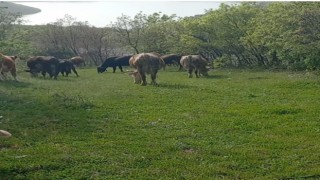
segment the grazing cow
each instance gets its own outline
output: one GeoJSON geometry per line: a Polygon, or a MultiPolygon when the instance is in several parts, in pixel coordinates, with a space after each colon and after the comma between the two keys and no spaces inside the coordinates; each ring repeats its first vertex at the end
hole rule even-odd
{"type": "Polygon", "coordinates": [[[79,66],[83,64],[84,65],[85,65],[85,61],[82,57],[78,56],[70,58],[70,60],[74,65],[79,66]]]}
{"type": "Polygon", "coordinates": [[[116,56],[107,58],[104,62],[100,67],[97,67],[97,72],[99,73],[103,73],[108,67],[112,67],[113,69],[113,73],[115,73],[117,65],[121,71],[122,73],[123,71],[122,65],[123,66],[129,66],[129,60],[131,57],[131,55],[127,55],[129,56],[124,56],[118,57],[116,56]]]}
{"type": "Polygon", "coordinates": [[[41,71],[41,75],[42,74],[44,78],[47,72],[48,73],[51,79],[53,76],[56,80],[59,73],[59,60],[56,58],[52,56],[34,56],[36,57],[32,57],[27,60],[27,65],[29,68],[30,69],[25,71],[32,73],[30,74],[33,76],[37,76],[41,71]]]}
{"type": "Polygon", "coordinates": [[[71,75],[71,70],[75,73],[78,78],[79,76],[75,68],[73,63],[70,61],[63,59],[64,60],[60,60],[59,63],[59,71],[64,77],[64,73],[66,73],[66,76],[67,78],[70,73],[71,75]]]}
{"type": "Polygon", "coordinates": [[[209,65],[209,63],[203,56],[199,55],[189,55],[187,56],[182,56],[180,62],[180,63],[183,67],[184,68],[188,71],[188,74],[189,78],[192,78],[192,74],[194,70],[195,72],[195,74],[198,79],[200,73],[201,74],[204,76],[208,76],[208,70],[211,68],[207,65],[209,65]]]}
{"type": "Polygon", "coordinates": [[[5,80],[6,78],[6,73],[10,72],[15,81],[17,81],[16,76],[17,75],[16,71],[15,60],[17,57],[18,56],[7,56],[0,53],[0,80],[5,80]]]}
{"type": "Polygon", "coordinates": [[[160,57],[164,60],[164,61],[166,65],[179,65],[179,72],[182,68],[182,67],[180,63],[180,60],[182,56],[177,54],[171,54],[167,55],[164,55],[160,57]]]}
{"type": "Polygon", "coordinates": [[[165,62],[157,55],[153,53],[143,53],[132,56],[129,61],[130,66],[136,69],[136,71],[130,74],[134,77],[136,83],[142,83],[140,84],[144,86],[147,84],[146,79],[146,74],[150,74],[151,76],[151,80],[152,80],[151,84],[157,85],[156,81],[156,75],[159,69],[166,67],[165,66],[165,62]]]}

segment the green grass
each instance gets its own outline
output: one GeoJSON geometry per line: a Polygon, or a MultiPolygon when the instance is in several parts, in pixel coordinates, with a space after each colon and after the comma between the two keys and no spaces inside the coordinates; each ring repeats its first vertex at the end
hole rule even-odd
{"type": "Polygon", "coordinates": [[[69,78],[59,76],[58,81],[39,78],[30,78],[28,73],[21,72],[17,75],[20,82],[0,82],[0,120],[0,129],[7,130],[14,135],[10,138],[0,138],[0,179],[224,179],[253,179],[320,178],[320,110],[320,77],[312,74],[283,72],[224,70],[213,70],[209,78],[189,79],[186,72],[177,72],[173,69],[158,72],[158,86],[142,86],[133,84],[133,80],[127,74],[106,72],[98,75],[94,69],[79,69],[80,78],[76,78],[73,74],[69,78]]]}

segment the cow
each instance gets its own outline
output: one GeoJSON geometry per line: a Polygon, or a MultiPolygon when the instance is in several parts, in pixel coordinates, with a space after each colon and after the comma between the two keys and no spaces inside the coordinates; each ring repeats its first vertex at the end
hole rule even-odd
{"type": "Polygon", "coordinates": [[[103,73],[108,67],[112,67],[113,69],[113,73],[115,73],[117,65],[121,71],[122,73],[123,71],[122,65],[123,66],[129,66],[129,60],[131,57],[131,55],[126,55],[128,56],[124,56],[118,57],[116,56],[107,58],[104,62],[100,67],[97,67],[97,72],[99,73],[103,73]]]}
{"type": "Polygon", "coordinates": [[[166,65],[179,65],[179,72],[182,68],[182,67],[180,63],[180,60],[182,56],[177,54],[167,54],[169,55],[165,55],[161,56],[161,57],[164,61],[166,65]]]}
{"type": "Polygon", "coordinates": [[[188,71],[188,77],[191,78],[192,78],[192,74],[194,70],[197,78],[199,78],[199,74],[201,74],[204,76],[208,76],[208,72],[210,68],[208,65],[210,65],[209,64],[208,60],[203,57],[204,56],[198,55],[189,55],[185,56],[182,56],[180,62],[180,63],[183,67],[185,69],[188,71]]]}
{"type": "Polygon", "coordinates": [[[25,71],[32,73],[30,74],[33,76],[37,76],[40,71],[44,78],[46,75],[46,73],[48,73],[51,79],[52,77],[56,80],[59,73],[59,60],[56,58],[52,56],[35,56],[33,57],[32,57],[27,60],[27,65],[29,68],[30,69],[25,71]]]}
{"type": "Polygon", "coordinates": [[[16,71],[15,58],[16,60],[17,56],[11,56],[3,55],[1,52],[0,55],[0,80],[5,80],[6,78],[6,73],[10,72],[15,81],[17,81],[16,77],[17,75],[16,71]]]}
{"type": "Polygon", "coordinates": [[[71,75],[71,70],[75,73],[78,78],[79,76],[75,68],[73,63],[70,61],[66,59],[61,59],[63,60],[59,60],[59,72],[64,76],[65,73],[67,78],[70,73],[71,75]]]}
{"type": "Polygon", "coordinates": [[[81,66],[82,64],[85,65],[85,60],[80,56],[77,56],[70,58],[70,60],[73,64],[77,66],[81,66]]]}
{"type": "Polygon", "coordinates": [[[134,82],[138,84],[139,83],[143,86],[147,85],[146,78],[146,74],[150,74],[151,76],[151,80],[152,80],[151,84],[156,85],[157,85],[156,81],[156,77],[158,70],[165,67],[165,63],[161,57],[154,53],[140,53],[142,54],[137,54],[132,56],[129,61],[130,66],[137,70],[130,74],[133,76],[135,81],[134,82]]]}

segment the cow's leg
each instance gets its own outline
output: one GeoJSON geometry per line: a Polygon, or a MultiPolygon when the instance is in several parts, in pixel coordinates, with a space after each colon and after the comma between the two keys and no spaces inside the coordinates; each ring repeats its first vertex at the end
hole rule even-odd
{"type": "Polygon", "coordinates": [[[44,79],[46,75],[46,74],[45,70],[44,72],[43,70],[41,73],[43,77],[44,79]]]}
{"type": "Polygon", "coordinates": [[[57,80],[57,77],[59,73],[59,70],[57,66],[53,68],[52,76],[54,77],[54,80],[57,80]]]}
{"type": "Polygon", "coordinates": [[[189,68],[188,73],[188,77],[191,78],[192,78],[193,69],[191,68],[189,68]]]}
{"type": "Polygon", "coordinates": [[[153,72],[155,73],[151,73],[151,78],[152,82],[151,82],[153,85],[157,85],[156,78],[156,76],[157,72],[153,72]]]}
{"type": "Polygon", "coordinates": [[[0,81],[4,81],[4,75],[2,71],[2,68],[0,68],[0,73],[1,71],[0,76],[0,81]]]}
{"type": "Polygon", "coordinates": [[[118,66],[121,71],[122,73],[123,71],[123,69],[121,65],[118,66]]]}
{"type": "Polygon", "coordinates": [[[116,70],[116,66],[113,66],[113,72],[114,74],[116,70]]]}
{"type": "MultiPolygon", "coordinates": [[[[58,73],[54,72],[55,73],[50,74],[50,78],[52,78],[53,76],[54,80],[57,80],[57,78],[59,71],[58,73]]],[[[66,75],[67,76],[68,76],[67,72],[66,75]]]]}
{"type": "Polygon", "coordinates": [[[78,78],[79,76],[74,66],[72,67],[71,68],[72,70],[76,75],[78,78]]]}
{"type": "Polygon", "coordinates": [[[12,69],[11,71],[11,75],[12,75],[15,81],[17,81],[16,75],[17,77],[16,70],[17,69],[12,69]]]}
{"type": "Polygon", "coordinates": [[[140,76],[142,81],[141,84],[143,86],[147,85],[146,76],[147,75],[143,72],[138,70],[138,72],[140,76]]]}
{"type": "Polygon", "coordinates": [[[195,72],[196,78],[199,78],[198,71],[198,69],[195,69],[195,72]]]}
{"type": "Polygon", "coordinates": [[[6,74],[5,74],[2,70],[1,75],[3,79],[3,80],[7,80],[6,74]]]}

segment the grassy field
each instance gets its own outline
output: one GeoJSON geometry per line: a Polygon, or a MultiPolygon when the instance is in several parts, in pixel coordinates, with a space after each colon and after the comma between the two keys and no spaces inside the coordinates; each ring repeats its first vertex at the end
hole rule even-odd
{"type": "Polygon", "coordinates": [[[20,82],[0,82],[0,129],[7,130],[14,135],[9,138],[0,138],[0,179],[224,179],[289,179],[320,178],[320,76],[305,73],[228,70],[213,70],[209,78],[189,79],[186,72],[177,72],[173,69],[158,72],[158,86],[142,86],[133,84],[133,79],[126,74],[118,72],[98,74],[95,69],[79,69],[79,79],[72,74],[69,78],[59,76],[58,81],[39,78],[32,78],[26,73],[22,72],[17,75],[20,82]]]}

